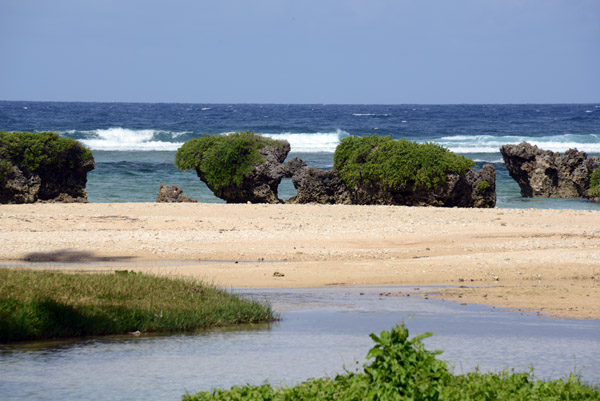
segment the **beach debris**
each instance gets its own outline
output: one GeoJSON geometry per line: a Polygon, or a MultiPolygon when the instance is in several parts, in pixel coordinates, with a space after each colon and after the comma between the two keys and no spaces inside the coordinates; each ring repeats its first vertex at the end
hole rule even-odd
{"type": "Polygon", "coordinates": [[[276,271],[273,273],[273,277],[284,277],[285,275],[283,273],[276,271]]]}

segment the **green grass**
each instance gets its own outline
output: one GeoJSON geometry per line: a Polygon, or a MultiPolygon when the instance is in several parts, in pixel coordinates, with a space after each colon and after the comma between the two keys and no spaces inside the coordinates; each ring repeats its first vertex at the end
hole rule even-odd
{"type": "Polygon", "coordinates": [[[432,143],[421,144],[404,139],[396,140],[390,137],[380,137],[376,135],[363,137],[353,136],[344,138],[337,147],[334,156],[334,166],[340,177],[349,188],[354,188],[358,185],[377,186],[393,190],[405,190],[430,189],[446,183],[448,173],[454,173],[463,174],[474,166],[473,161],[453,153],[442,146],[432,143]]]}
{"type": "Polygon", "coordinates": [[[268,400],[272,401],[315,400],[359,401],[366,400],[394,401],[399,400],[425,401],[548,400],[600,400],[600,391],[581,384],[577,378],[572,375],[564,380],[544,381],[535,379],[532,373],[517,373],[505,371],[498,373],[485,373],[475,372],[464,375],[455,375],[449,372],[445,362],[436,358],[440,351],[431,352],[426,350],[421,340],[432,335],[428,333],[408,339],[408,331],[402,324],[389,332],[384,331],[378,336],[370,334],[376,345],[366,355],[373,362],[365,365],[363,372],[351,372],[332,378],[311,379],[293,387],[275,388],[268,384],[256,386],[237,386],[227,390],[214,390],[210,392],[201,392],[193,395],[187,394],[183,397],[183,401],[234,400],[268,400]]]}
{"type": "Polygon", "coordinates": [[[6,269],[0,269],[0,342],[115,334],[137,331],[146,332],[179,332],[244,323],[254,323],[272,321],[274,317],[271,306],[247,300],[191,279],[178,279],[139,274],[123,271],[112,274],[74,274],[6,269]]]}
{"type": "Polygon", "coordinates": [[[30,172],[41,171],[45,169],[75,168],[75,163],[84,163],[92,158],[92,151],[74,139],[62,138],[57,134],[52,132],[29,133],[25,132],[0,132],[0,185],[3,181],[5,176],[15,165],[30,172]]]}
{"type": "Polygon", "coordinates": [[[245,132],[238,132],[224,136],[218,135],[207,135],[187,141],[177,152],[175,158],[175,165],[181,170],[196,170],[203,175],[208,185],[216,190],[230,186],[240,187],[245,177],[249,176],[256,165],[264,160],[259,150],[267,146],[282,146],[282,142],[257,135],[249,131],[245,132]]]}

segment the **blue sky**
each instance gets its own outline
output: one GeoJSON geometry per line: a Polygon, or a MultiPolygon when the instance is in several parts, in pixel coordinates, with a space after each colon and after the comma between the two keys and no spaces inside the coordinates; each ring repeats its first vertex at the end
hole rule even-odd
{"type": "Polygon", "coordinates": [[[212,0],[0,0],[0,100],[175,102],[212,103],[351,103],[370,104],[525,103],[581,103],[600,101],[600,0],[212,0]]]}

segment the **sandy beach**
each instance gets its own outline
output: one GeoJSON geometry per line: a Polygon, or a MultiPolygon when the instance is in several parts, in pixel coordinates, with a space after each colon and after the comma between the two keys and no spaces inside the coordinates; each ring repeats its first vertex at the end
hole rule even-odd
{"type": "Polygon", "coordinates": [[[600,212],[571,210],[459,209],[376,206],[173,204],[140,203],[95,204],[56,204],[0,205],[0,265],[46,269],[104,271],[127,269],[151,273],[194,276],[223,287],[305,287],[343,285],[405,285],[418,286],[441,285],[451,286],[427,294],[464,303],[478,303],[529,311],[556,317],[600,319],[600,212]]]}

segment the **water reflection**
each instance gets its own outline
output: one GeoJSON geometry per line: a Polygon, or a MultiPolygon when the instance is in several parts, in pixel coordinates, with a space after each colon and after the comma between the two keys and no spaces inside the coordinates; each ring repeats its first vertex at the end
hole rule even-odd
{"type": "Polygon", "coordinates": [[[258,384],[264,382],[293,384],[306,378],[341,373],[345,368],[351,370],[361,365],[371,344],[368,334],[390,328],[405,320],[412,334],[431,331],[436,334],[425,342],[429,349],[444,349],[443,358],[451,362],[458,372],[471,370],[478,366],[483,370],[497,370],[509,367],[525,372],[532,363],[539,378],[561,378],[576,368],[587,382],[600,383],[600,321],[552,319],[475,305],[462,306],[454,303],[398,294],[426,290],[409,287],[334,287],[314,289],[237,290],[246,296],[270,301],[274,308],[282,313],[282,321],[271,325],[257,325],[187,334],[170,335],[116,336],[75,341],[47,342],[0,347],[0,393],[5,400],[79,399],[176,400],[187,390],[191,392],[248,383],[258,384]]]}

